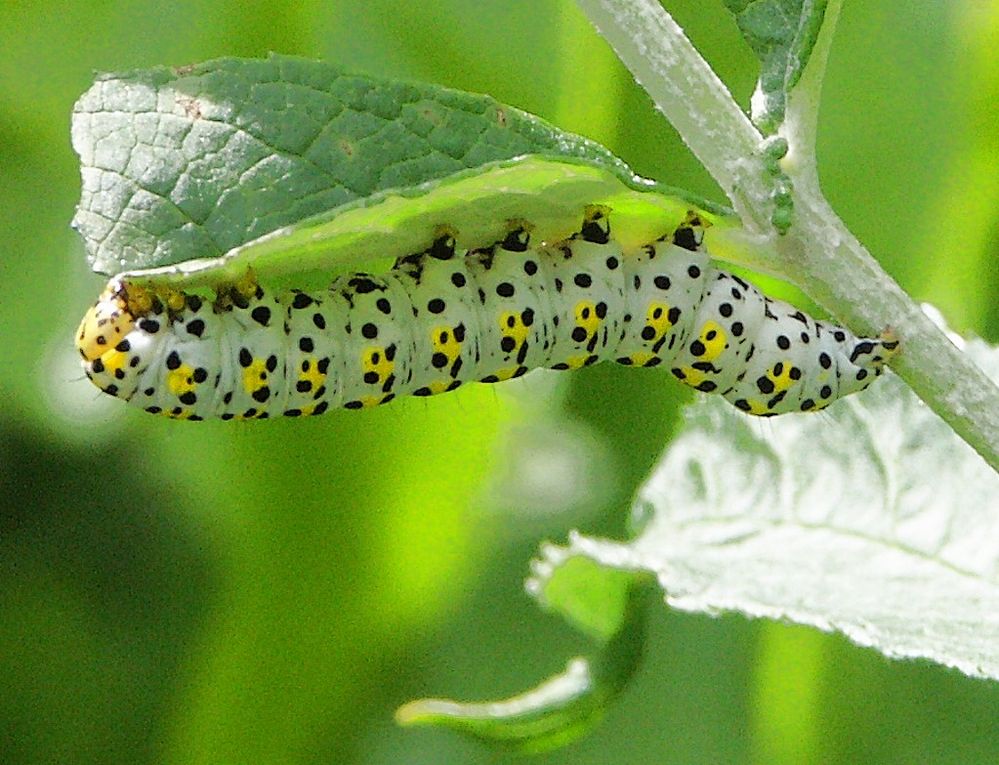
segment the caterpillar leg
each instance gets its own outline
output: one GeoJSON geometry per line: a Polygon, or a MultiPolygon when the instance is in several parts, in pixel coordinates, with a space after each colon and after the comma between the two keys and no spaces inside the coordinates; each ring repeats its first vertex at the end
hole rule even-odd
{"type": "Polygon", "coordinates": [[[690,251],[698,251],[703,243],[704,230],[712,224],[704,220],[696,211],[690,210],[686,214],[684,219],[676,229],[670,234],[664,235],[660,241],[671,240],[674,245],[690,251]]]}
{"type": "Polygon", "coordinates": [[[584,241],[596,244],[609,244],[611,228],[608,216],[610,211],[607,207],[600,205],[590,205],[585,209],[583,222],[578,235],[584,241]]]}
{"type": "Polygon", "coordinates": [[[519,219],[507,221],[508,232],[502,241],[497,243],[501,248],[511,252],[525,252],[529,249],[530,243],[530,234],[532,227],[529,222],[519,219]]]}
{"type": "Polygon", "coordinates": [[[244,310],[248,307],[251,300],[263,298],[263,290],[258,281],[255,272],[251,269],[247,269],[246,273],[239,279],[233,282],[218,285],[216,289],[216,298],[214,304],[216,311],[220,313],[230,311],[234,308],[244,310]]]}

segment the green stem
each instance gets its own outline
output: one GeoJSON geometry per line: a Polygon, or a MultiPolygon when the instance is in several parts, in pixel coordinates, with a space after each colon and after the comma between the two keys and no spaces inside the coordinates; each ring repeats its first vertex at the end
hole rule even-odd
{"type": "Polygon", "coordinates": [[[697,157],[710,171],[730,199],[745,226],[761,230],[768,225],[768,213],[762,214],[754,200],[769,198],[769,190],[760,161],[755,155],[763,138],[735,101],[726,87],[686,37],[682,30],[655,0],[576,0],[579,6],[625,64],[697,157]]]}
{"type": "Polygon", "coordinates": [[[794,224],[786,237],[778,237],[769,226],[770,192],[758,151],[762,138],[724,86],[666,11],[654,0],[576,0],[579,5],[729,197],[750,234],[758,242],[770,241],[774,254],[765,270],[777,273],[798,286],[839,319],[855,330],[876,333],[889,329],[902,341],[902,352],[891,365],[913,390],[995,469],[999,472],[999,388],[929,320],[845,227],[820,190],[815,160],[814,139],[822,72],[841,0],[830,1],[824,28],[811,63],[789,98],[787,120],[782,130],[790,145],[784,168],[793,181],[794,224]]]}
{"type": "Polygon", "coordinates": [[[918,395],[995,469],[999,472],[999,388],[938,328],[912,299],[882,269],[844,225],[821,194],[814,195],[795,187],[795,225],[779,249],[787,258],[787,279],[806,288],[808,294],[849,326],[875,333],[889,328],[900,339],[902,351],[891,363],[893,369],[918,395]]]}
{"type": "Polygon", "coordinates": [[[789,94],[784,121],[777,132],[788,141],[788,153],[781,163],[782,168],[796,182],[814,183],[818,187],[818,173],[816,161],[816,140],[822,82],[824,78],[828,56],[843,0],[829,0],[824,13],[822,28],[798,84],[789,94]]]}

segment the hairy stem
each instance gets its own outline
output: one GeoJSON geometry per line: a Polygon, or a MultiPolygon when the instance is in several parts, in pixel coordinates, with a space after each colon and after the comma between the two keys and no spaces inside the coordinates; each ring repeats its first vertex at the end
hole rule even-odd
{"type": "Polygon", "coordinates": [[[830,308],[847,325],[872,334],[888,328],[900,339],[902,352],[890,364],[918,395],[995,469],[999,470],[999,390],[978,366],[958,349],[909,296],[882,269],[836,215],[825,198],[796,191],[796,223],[780,249],[788,258],[787,279],[797,284],[806,285],[809,295],[822,305],[830,308]]]}
{"type": "Polygon", "coordinates": [[[784,276],[854,330],[875,333],[889,329],[901,339],[903,351],[891,365],[916,393],[991,465],[999,472],[999,390],[921,311],[846,228],[820,191],[815,161],[814,139],[820,87],[828,48],[841,0],[831,2],[814,58],[790,97],[783,133],[790,145],[784,168],[793,181],[794,224],[788,236],[778,237],[769,227],[770,190],[758,151],[762,138],[725,87],[657,0],[576,0],[579,5],[726,193],[756,244],[770,243],[774,255],[758,257],[765,270],[784,276]]]}
{"type": "Polygon", "coordinates": [[[577,0],[578,4],[628,68],[698,158],[710,171],[732,202],[746,227],[760,231],[768,225],[768,214],[761,214],[756,200],[770,195],[762,165],[755,156],[763,138],[732,97],[729,91],[686,37],[682,30],[655,0],[577,0]]]}
{"type": "Polygon", "coordinates": [[[798,84],[789,95],[784,121],[777,132],[788,141],[788,153],[781,163],[782,169],[798,183],[806,183],[818,188],[818,173],[816,159],[816,139],[822,82],[824,78],[829,51],[843,0],[829,0],[824,14],[823,25],[798,84]]]}

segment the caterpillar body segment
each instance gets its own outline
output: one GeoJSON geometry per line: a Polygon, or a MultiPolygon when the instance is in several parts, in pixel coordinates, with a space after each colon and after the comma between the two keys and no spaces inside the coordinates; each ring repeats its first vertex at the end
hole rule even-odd
{"type": "Polygon", "coordinates": [[[218,286],[214,299],[113,279],[82,321],[76,342],[88,377],[102,390],[148,411],[182,419],[243,419],[320,414],[332,407],[363,408],[385,403],[401,395],[435,396],[470,381],[497,382],[521,376],[533,368],[574,369],[608,359],[630,366],[665,366],[678,381],[707,393],[719,393],[740,409],[754,415],[820,410],[842,396],[868,387],[898,346],[894,338],[858,338],[842,327],[813,319],[789,304],[768,298],[743,279],[713,267],[702,245],[702,224],[695,213],[669,236],[626,252],[611,236],[605,209],[589,207],[579,233],[564,242],[532,246],[526,225],[516,224],[502,241],[475,250],[456,250],[454,238],[446,232],[424,252],[400,258],[388,273],[343,275],[323,292],[268,291],[249,274],[238,283],[218,286]]]}

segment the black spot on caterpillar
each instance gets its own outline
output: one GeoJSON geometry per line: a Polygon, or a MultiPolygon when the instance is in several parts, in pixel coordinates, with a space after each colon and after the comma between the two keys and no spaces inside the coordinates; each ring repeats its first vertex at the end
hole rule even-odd
{"type": "Polygon", "coordinates": [[[83,320],[76,340],[87,375],[100,389],[151,412],[184,419],[242,419],[319,414],[334,406],[355,409],[378,405],[405,394],[425,396],[450,391],[468,381],[497,382],[517,377],[534,368],[575,369],[606,359],[633,366],[664,366],[677,380],[700,391],[718,393],[746,413],[765,416],[798,411],[815,411],[872,383],[898,345],[892,338],[858,338],[841,327],[815,320],[790,305],[768,298],[743,280],[712,266],[702,245],[702,223],[694,212],[674,232],[650,244],[624,252],[612,236],[603,210],[590,207],[578,234],[563,242],[533,247],[523,228],[484,248],[456,252],[452,237],[430,243],[426,251],[400,258],[388,273],[341,276],[324,293],[268,292],[249,274],[239,283],[218,286],[215,301],[114,278],[83,320]]]}

